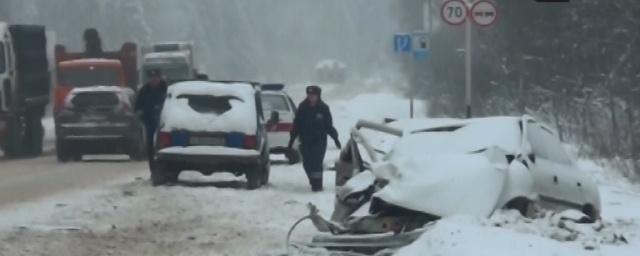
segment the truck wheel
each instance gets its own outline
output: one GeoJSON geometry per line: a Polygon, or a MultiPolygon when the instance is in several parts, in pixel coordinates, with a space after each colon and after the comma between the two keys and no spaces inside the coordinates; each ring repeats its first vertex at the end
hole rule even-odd
{"type": "Polygon", "coordinates": [[[16,158],[24,156],[25,150],[24,146],[25,140],[25,118],[20,116],[10,118],[7,126],[8,128],[6,143],[4,147],[5,155],[9,158],[16,158]]]}
{"type": "Polygon", "coordinates": [[[64,144],[61,140],[57,139],[56,142],[56,155],[59,162],[65,163],[70,161],[72,157],[67,151],[67,150],[64,145],[64,144]]]}
{"type": "Polygon", "coordinates": [[[38,156],[42,154],[43,150],[43,146],[44,128],[42,124],[41,117],[40,115],[32,115],[26,118],[25,129],[25,145],[27,149],[24,152],[30,156],[38,156]]]}
{"type": "Polygon", "coordinates": [[[263,178],[262,173],[262,168],[259,166],[251,168],[246,172],[247,185],[248,186],[246,186],[248,190],[253,190],[258,188],[261,186],[263,178]]]}

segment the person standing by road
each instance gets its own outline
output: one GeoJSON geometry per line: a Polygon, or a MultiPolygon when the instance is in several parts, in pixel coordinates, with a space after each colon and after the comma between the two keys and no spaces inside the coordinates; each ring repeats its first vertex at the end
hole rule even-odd
{"type": "Polygon", "coordinates": [[[288,146],[290,150],[297,137],[300,139],[300,150],[302,155],[303,165],[311,186],[311,190],[315,192],[322,191],[323,187],[323,163],[326,151],[327,143],[327,134],[332,138],[337,148],[341,148],[341,144],[338,137],[338,133],[334,126],[329,106],[321,99],[321,88],[315,85],[306,87],[307,98],[301,102],[296,113],[290,139],[288,146]]]}
{"type": "Polygon", "coordinates": [[[155,133],[158,127],[160,112],[165,99],[168,86],[159,70],[149,70],[147,73],[149,80],[140,90],[137,96],[135,108],[136,112],[140,113],[142,121],[145,127],[148,159],[149,159],[150,164],[153,159],[154,151],[154,141],[153,141],[155,133]]]}

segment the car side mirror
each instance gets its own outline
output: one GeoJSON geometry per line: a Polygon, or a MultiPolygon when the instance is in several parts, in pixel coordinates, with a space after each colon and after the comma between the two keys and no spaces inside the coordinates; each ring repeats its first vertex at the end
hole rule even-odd
{"type": "Polygon", "coordinates": [[[270,115],[269,123],[274,124],[276,124],[280,122],[279,112],[277,111],[272,111],[270,115]]]}

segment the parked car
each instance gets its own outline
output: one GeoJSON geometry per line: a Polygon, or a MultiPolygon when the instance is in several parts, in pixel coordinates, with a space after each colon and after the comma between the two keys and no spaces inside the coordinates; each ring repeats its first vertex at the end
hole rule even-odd
{"type": "Polygon", "coordinates": [[[262,90],[262,98],[264,115],[269,117],[267,124],[268,138],[271,154],[284,154],[287,158],[290,164],[300,163],[301,157],[299,150],[299,143],[294,144],[293,150],[288,150],[288,143],[290,139],[290,133],[293,128],[293,124],[295,116],[297,110],[295,104],[291,98],[284,90],[284,84],[265,84],[261,86],[262,90]]]}
{"type": "Polygon", "coordinates": [[[135,160],[141,160],[145,158],[145,131],[140,121],[133,111],[132,106],[136,96],[133,90],[126,87],[112,86],[92,86],[74,88],[67,96],[61,110],[56,113],[56,147],[57,157],[60,162],[66,162],[70,160],[81,160],[83,155],[100,154],[126,154],[135,160]]]}
{"type": "Polygon", "coordinates": [[[566,152],[563,145],[551,129],[529,116],[517,117],[496,117],[461,120],[451,119],[419,119],[395,121],[386,125],[361,121],[352,131],[352,138],[342,152],[337,168],[338,185],[335,209],[330,223],[318,217],[314,222],[321,231],[352,234],[398,232],[408,231],[421,227],[426,223],[444,217],[461,214],[487,218],[500,208],[514,209],[529,217],[535,217],[539,208],[555,210],[576,209],[584,214],[582,221],[592,222],[600,218],[601,208],[598,187],[588,175],[578,169],[574,161],[566,152]],[[358,217],[350,216],[364,205],[369,205],[369,215],[358,217]]]}
{"type": "Polygon", "coordinates": [[[177,180],[181,171],[188,170],[198,171],[205,175],[210,175],[216,172],[229,172],[247,177],[247,189],[254,189],[268,183],[270,169],[269,150],[259,87],[256,83],[224,81],[185,81],[174,84],[168,88],[167,95],[160,118],[159,131],[156,135],[156,150],[151,171],[151,178],[154,185],[160,185],[177,180]]]}

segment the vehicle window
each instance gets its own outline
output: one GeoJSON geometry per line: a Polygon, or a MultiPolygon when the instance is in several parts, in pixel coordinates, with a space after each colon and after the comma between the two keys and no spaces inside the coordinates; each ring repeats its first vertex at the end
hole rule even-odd
{"type": "Polygon", "coordinates": [[[569,157],[565,151],[562,144],[559,140],[554,134],[543,128],[539,125],[534,123],[529,123],[527,129],[527,137],[532,147],[533,152],[536,156],[536,158],[543,158],[552,161],[565,164],[566,163],[570,163],[571,161],[569,157]]]}
{"type": "Polygon", "coordinates": [[[290,111],[290,107],[287,100],[285,96],[281,95],[267,94],[263,94],[262,97],[263,104],[263,108],[265,112],[278,111],[290,111]]]}
{"type": "Polygon", "coordinates": [[[102,107],[110,107],[117,106],[120,102],[119,98],[117,94],[112,92],[84,92],[75,94],[71,100],[72,105],[77,108],[102,107]]]}
{"type": "Polygon", "coordinates": [[[119,85],[119,70],[112,68],[95,68],[91,69],[87,68],[73,68],[69,69],[61,70],[59,74],[59,80],[62,85],[70,86],[75,87],[83,87],[101,85],[119,85]]]}
{"type": "Polygon", "coordinates": [[[0,73],[4,73],[6,70],[6,65],[5,50],[4,43],[0,42],[0,73]]]}
{"type": "Polygon", "coordinates": [[[237,101],[244,102],[242,99],[234,96],[222,96],[204,95],[186,94],[182,94],[178,96],[177,95],[177,99],[184,99],[188,100],[188,105],[195,111],[200,113],[204,113],[220,115],[232,109],[231,101],[237,101]]]}
{"type": "Polygon", "coordinates": [[[176,81],[185,80],[190,78],[190,71],[188,65],[178,64],[166,64],[168,65],[163,65],[151,66],[147,67],[145,71],[152,69],[156,69],[160,71],[167,80],[172,81],[176,81]]]}

